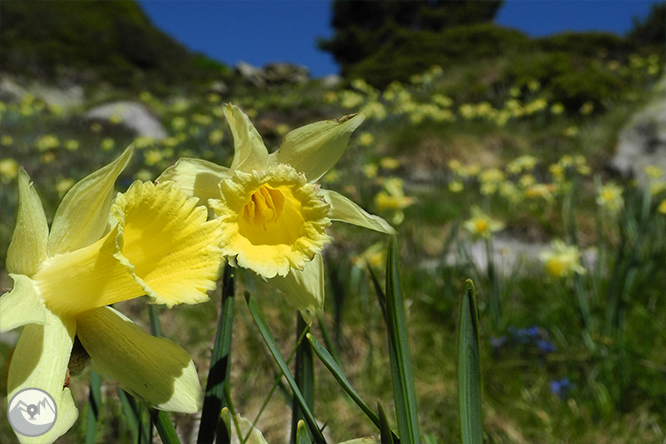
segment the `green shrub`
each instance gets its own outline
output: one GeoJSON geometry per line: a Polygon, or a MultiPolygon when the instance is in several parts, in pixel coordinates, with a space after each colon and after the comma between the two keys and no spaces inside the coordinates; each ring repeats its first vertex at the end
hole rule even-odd
{"type": "Polygon", "coordinates": [[[476,25],[453,27],[440,32],[424,31],[415,32],[401,31],[387,44],[371,56],[349,69],[349,78],[361,77],[376,87],[383,88],[395,80],[405,82],[412,75],[421,73],[433,65],[439,65],[443,68],[456,64],[523,51],[531,47],[531,43],[526,35],[518,31],[499,27],[492,24],[480,24],[476,25]]]}

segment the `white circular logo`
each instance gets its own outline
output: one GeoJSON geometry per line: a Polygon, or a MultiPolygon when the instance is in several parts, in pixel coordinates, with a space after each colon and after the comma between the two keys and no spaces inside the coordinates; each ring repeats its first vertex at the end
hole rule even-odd
{"type": "Polygon", "coordinates": [[[8,417],[10,424],[15,431],[20,434],[29,437],[35,437],[43,435],[51,429],[55,423],[57,415],[57,406],[52,396],[43,390],[36,388],[27,388],[18,392],[11,398],[8,408],[8,417]]]}

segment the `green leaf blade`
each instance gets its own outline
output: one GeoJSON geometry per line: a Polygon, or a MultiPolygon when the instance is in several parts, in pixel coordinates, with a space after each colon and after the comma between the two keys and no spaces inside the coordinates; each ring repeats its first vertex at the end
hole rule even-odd
{"type": "Polygon", "coordinates": [[[472,280],[466,280],[460,307],[458,334],[458,402],[462,444],[477,444],[483,442],[483,436],[481,402],[481,384],[478,335],[478,320],[475,289],[472,280]]]}
{"type": "Polygon", "coordinates": [[[305,422],[313,436],[314,440],[317,444],[325,444],[326,441],[317,425],[313,415],[295,380],[288,367],[264,318],[253,299],[246,293],[246,299],[250,313],[261,335],[268,347],[270,352],[286,379],[302,411],[305,422]]]}
{"type": "Polygon", "coordinates": [[[222,409],[230,405],[225,393],[224,386],[229,385],[230,373],[230,360],[235,293],[235,275],[233,267],[226,265],[224,271],[222,282],[221,311],[215,338],[205,392],[201,421],[198,434],[197,442],[202,443],[212,442],[216,434],[222,409]]]}
{"type": "Polygon", "coordinates": [[[401,442],[418,444],[420,440],[416,397],[410,350],[404,301],[401,289],[398,267],[397,241],[394,237],[389,245],[386,275],[386,318],[390,360],[398,427],[401,442]]]}

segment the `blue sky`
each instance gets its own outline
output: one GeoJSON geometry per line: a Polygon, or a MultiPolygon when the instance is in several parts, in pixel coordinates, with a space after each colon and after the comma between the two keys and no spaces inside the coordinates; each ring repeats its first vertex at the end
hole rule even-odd
{"type": "MultiPolygon", "coordinates": [[[[317,50],[316,37],[331,37],[333,32],[330,26],[331,1],[320,0],[139,0],[140,4],[155,25],[175,38],[189,48],[232,66],[241,60],[260,67],[270,62],[282,61],[308,66],[312,76],[316,77],[338,72],[338,68],[330,54],[317,50]]],[[[522,30],[531,36],[542,36],[565,31],[582,31],[593,30],[626,33],[632,25],[632,17],[645,17],[656,0],[506,0],[495,20],[497,24],[522,30]]]]}

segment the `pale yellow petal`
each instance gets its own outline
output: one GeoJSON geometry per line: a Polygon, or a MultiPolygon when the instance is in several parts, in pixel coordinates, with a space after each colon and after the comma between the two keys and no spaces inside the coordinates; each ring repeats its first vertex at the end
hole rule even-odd
{"type": "Polygon", "coordinates": [[[41,201],[28,175],[24,170],[20,168],[18,183],[19,199],[16,225],[7,254],[6,266],[9,273],[23,274],[31,277],[37,270],[47,254],[48,225],[41,201]]]}
{"type": "Polygon", "coordinates": [[[113,208],[113,217],[119,221],[119,229],[122,234],[122,254],[134,268],[135,278],[143,285],[144,291],[158,303],[170,306],[181,303],[193,304],[209,300],[206,291],[215,289],[223,258],[220,247],[222,228],[218,220],[207,221],[207,208],[197,205],[197,199],[188,197],[170,181],[156,185],[150,182],[134,182],[126,193],[119,194],[113,208]]]}
{"type": "Polygon", "coordinates": [[[9,292],[0,297],[0,333],[28,324],[40,324],[42,325],[46,323],[46,309],[31,279],[24,275],[10,274],[10,276],[14,281],[14,288],[9,292]]]}
{"type": "Polygon", "coordinates": [[[208,199],[214,198],[218,200],[220,196],[219,183],[228,173],[228,168],[220,166],[214,163],[201,159],[185,158],[181,158],[172,166],[166,169],[156,181],[158,183],[168,181],[172,181],[177,185],[190,197],[195,197],[199,199],[199,205],[208,206],[208,199]]]}
{"type": "Polygon", "coordinates": [[[231,414],[228,408],[224,407],[221,412],[220,418],[225,424],[230,433],[231,442],[243,442],[247,444],[268,444],[260,430],[255,428],[251,422],[237,413],[235,418],[232,422],[231,414]],[[246,441],[243,440],[247,437],[246,441]]]}
{"type": "Polygon", "coordinates": [[[261,171],[266,170],[268,158],[268,152],[261,137],[248,117],[237,107],[230,103],[225,109],[225,115],[230,126],[233,135],[235,151],[233,160],[230,169],[250,172],[253,170],[261,171]]]}
{"type": "Polygon", "coordinates": [[[162,410],[186,413],[195,413],[201,408],[203,396],[195,366],[186,351],[169,339],[155,337],[148,334],[121,313],[109,307],[104,307],[83,314],[77,317],[77,332],[79,339],[97,367],[103,375],[119,382],[122,388],[162,410]]]}
{"type": "Polygon", "coordinates": [[[334,191],[328,190],[320,190],[320,193],[331,206],[329,217],[331,220],[344,222],[356,225],[384,233],[392,235],[396,233],[395,229],[383,219],[378,216],[369,214],[359,206],[347,198],[334,191]]]}
{"type": "Polygon", "coordinates": [[[292,165],[296,170],[305,174],[309,182],[315,182],[336,164],[346,149],[352,132],[363,122],[365,117],[359,114],[345,116],[337,119],[318,122],[301,127],[290,132],[286,135],[279,149],[274,153],[270,155],[270,164],[284,163],[292,165]]]}
{"type": "Polygon", "coordinates": [[[313,317],[318,313],[323,311],[325,295],[324,288],[324,271],[323,260],[321,254],[316,254],[313,260],[307,263],[302,270],[292,269],[285,277],[277,276],[269,280],[269,282],[285,293],[286,297],[294,307],[300,310],[305,321],[310,324],[313,317]]]}
{"type": "Polygon", "coordinates": [[[114,227],[106,236],[91,245],[68,253],[59,254],[47,259],[41,269],[34,277],[35,284],[47,307],[55,313],[67,313],[74,315],[91,309],[142,296],[145,292],[141,285],[134,278],[131,265],[119,254],[117,246],[118,227],[114,227]]]}
{"type": "Polygon", "coordinates": [[[21,443],[51,443],[70,429],[78,417],[78,412],[69,388],[64,388],[67,368],[75,335],[76,323],[70,318],[61,318],[46,311],[46,325],[29,324],[24,327],[10,362],[7,381],[8,387],[8,399],[10,399],[19,391],[26,388],[36,388],[44,390],[52,396],[56,404],[57,412],[56,421],[52,429],[42,436],[36,437],[27,437],[17,434],[21,443]]]}
{"type": "Polygon", "coordinates": [[[114,191],[114,185],[117,178],[129,162],[133,153],[132,147],[128,147],[121,156],[111,163],[89,175],[74,185],[64,197],[54,217],[48,242],[48,253],[51,257],[56,254],[68,252],[90,245],[102,237],[106,229],[114,191]]]}

